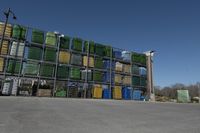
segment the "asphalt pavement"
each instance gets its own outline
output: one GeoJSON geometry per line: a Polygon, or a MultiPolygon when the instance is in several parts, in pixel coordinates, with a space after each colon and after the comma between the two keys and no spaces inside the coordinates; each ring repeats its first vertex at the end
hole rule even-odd
{"type": "Polygon", "coordinates": [[[0,133],[200,133],[200,104],[188,104],[166,103],[139,102],[135,101],[111,100],[83,99],[52,98],[23,97],[0,97],[0,133]]]}

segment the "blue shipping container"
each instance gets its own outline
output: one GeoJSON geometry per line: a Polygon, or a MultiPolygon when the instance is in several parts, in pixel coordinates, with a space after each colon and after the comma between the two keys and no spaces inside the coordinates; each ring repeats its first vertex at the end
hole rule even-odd
{"type": "Polygon", "coordinates": [[[122,54],[122,59],[125,61],[129,61],[127,62],[131,61],[131,53],[128,51],[123,51],[122,54]]]}
{"type": "Polygon", "coordinates": [[[121,51],[115,50],[113,50],[113,57],[118,59],[122,59],[122,55],[121,51]]]}
{"type": "Polygon", "coordinates": [[[140,67],[139,70],[139,74],[142,76],[146,76],[147,74],[147,69],[143,67],[140,67]]]}
{"type": "Polygon", "coordinates": [[[103,99],[111,99],[111,90],[109,89],[103,89],[103,99]]]}
{"type": "Polygon", "coordinates": [[[134,90],[133,93],[133,100],[141,100],[141,97],[142,91],[138,90],[134,90]]]}
{"type": "Polygon", "coordinates": [[[132,98],[132,90],[134,90],[130,87],[124,87],[122,90],[122,98],[126,100],[131,100],[132,98]]]}

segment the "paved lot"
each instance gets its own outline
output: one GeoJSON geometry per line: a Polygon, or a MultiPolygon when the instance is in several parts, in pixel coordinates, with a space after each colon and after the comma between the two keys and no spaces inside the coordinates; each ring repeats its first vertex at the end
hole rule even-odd
{"type": "Polygon", "coordinates": [[[129,101],[101,100],[76,99],[48,98],[15,97],[0,97],[0,133],[200,133],[200,104],[185,104],[163,103],[149,103],[129,101]]]}

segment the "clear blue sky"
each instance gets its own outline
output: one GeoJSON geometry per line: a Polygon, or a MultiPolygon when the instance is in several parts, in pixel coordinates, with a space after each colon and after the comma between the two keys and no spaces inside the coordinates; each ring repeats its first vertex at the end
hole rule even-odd
{"type": "MultiPolygon", "coordinates": [[[[157,52],[154,58],[154,77],[156,85],[165,86],[173,84],[178,82],[179,83],[191,84],[200,81],[200,0],[120,0],[75,0],[14,0],[1,0],[0,5],[1,11],[9,7],[15,12],[18,18],[17,23],[37,28],[40,28],[47,31],[55,31],[55,30],[70,36],[80,37],[84,39],[93,40],[100,43],[107,44],[117,47],[139,52],[143,52],[149,50],[156,50],[157,52]]],[[[2,20],[4,17],[1,12],[0,19],[2,20]]]]}

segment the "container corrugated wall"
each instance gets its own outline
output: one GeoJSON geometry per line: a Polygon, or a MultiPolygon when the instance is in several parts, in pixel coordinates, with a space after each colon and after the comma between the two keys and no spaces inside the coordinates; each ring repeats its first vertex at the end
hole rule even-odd
{"type": "MultiPolygon", "coordinates": [[[[7,37],[11,37],[12,29],[12,25],[10,24],[8,24],[7,23],[5,32],[4,36],[7,37]]],[[[0,22],[0,35],[2,36],[3,35],[3,31],[4,29],[5,23],[0,22]]]]}
{"type": "Polygon", "coordinates": [[[84,56],[83,59],[83,66],[95,67],[94,66],[94,58],[93,57],[89,57],[89,64],[88,63],[88,57],[86,56],[84,56]]]}
{"type": "Polygon", "coordinates": [[[3,55],[7,55],[8,53],[9,41],[3,40],[3,43],[1,47],[1,54],[3,55]]]}
{"type": "Polygon", "coordinates": [[[0,71],[1,73],[4,69],[4,58],[1,58],[0,56],[0,71]]]}
{"type": "Polygon", "coordinates": [[[13,42],[11,47],[10,54],[10,55],[15,56],[17,56],[22,57],[23,56],[25,44],[24,43],[14,42],[13,42]]]}
{"type": "Polygon", "coordinates": [[[113,89],[113,99],[122,99],[122,87],[120,86],[115,86],[113,89]]]}
{"type": "Polygon", "coordinates": [[[46,45],[50,45],[55,46],[57,41],[56,36],[56,34],[52,32],[47,32],[46,34],[46,38],[45,43],[46,45]]]}
{"type": "Polygon", "coordinates": [[[102,98],[102,85],[94,85],[92,97],[95,98],[99,99],[102,98]]]}
{"type": "Polygon", "coordinates": [[[60,63],[69,64],[70,60],[70,53],[66,51],[59,51],[59,61],[60,63]]]}

